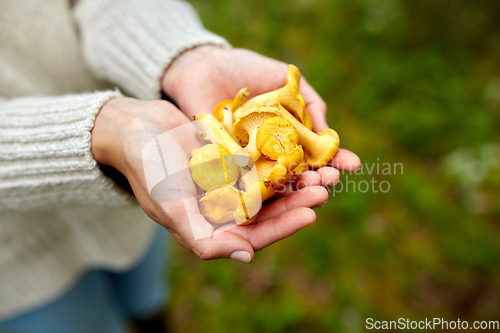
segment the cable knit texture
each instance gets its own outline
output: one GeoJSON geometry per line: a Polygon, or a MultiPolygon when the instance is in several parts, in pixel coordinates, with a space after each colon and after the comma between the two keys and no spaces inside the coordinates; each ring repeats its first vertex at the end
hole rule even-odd
{"type": "Polygon", "coordinates": [[[185,50],[201,44],[213,44],[229,47],[228,43],[222,38],[204,29],[196,14],[190,5],[182,1],[172,0],[121,0],[117,6],[115,0],[85,0],[78,3],[75,10],[76,16],[80,24],[85,56],[94,74],[101,78],[120,83],[124,90],[141,99],[158,99],[161,91],[160,85],[161,79],[168,65],[174,58],[185,50]]]}
{"type": "Polygon", "coordinates": [[[229,47],[225,40],[205,30],[191,7],[184,2],[171,0],[80,0],[73,8],[68,0],[18,0],[2,2],[0,13],[0,293],[0,321],[49,302],[69,288],[83,272],[91,267],[101,267],[118,271],[127,269],[139,259],[149,245],[154,225],[132,198],[102,174],[91,154],[91,132],[95,118],[103,104],[122,95],[114,86],[121,87],[132,96],[149,99],[158,98],[160,93],[160,79],[168,65],[178,54],[196,45],[213,44],[229,47]]]}
{"type": "Polygon", "coordinates": [[[2,116],[0,126],[0,188],[1,192],[0,211],[33,209],[80,204],[115,206],[130,204],[131,198],[114,184],[112,180],[103,175],[91,153],[91,131],[96,115],[103,104],[112,98],[122,96],[119,92],[109,91],[89,94],[71,95],[60,97],[32,97],[16,99],[0,104],[0,112],[2,116]]]}

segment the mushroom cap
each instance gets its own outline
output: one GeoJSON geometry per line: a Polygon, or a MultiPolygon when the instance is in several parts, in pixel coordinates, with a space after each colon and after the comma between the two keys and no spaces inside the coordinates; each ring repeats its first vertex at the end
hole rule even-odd
{"type": "Polygon", "coordinates": [[[258,130],[256,139],[257,147],[264,155],[273,160],[277,160],[278,157],[289,152],[295,148],[299,141],[299,137],[297,132],[291,123],[287,120],[280,117],[273,117],[265,120],[261,123],[258,130]]]}
{"type": "Polygon", "coordinates": [[[301,162],[292,170],[293,175],[299,175],[308,170],[308,165],[304,157],[301,162]]]}
{"type": "Polygon", "coordinates": [[[299,138],[299,143],[304,147],[305,153],[305,160],[310,167],[317,168],[325,165],[331,161],[337,150],[339,145],[339,138],[338,133],[331,129],[326,129],[319,133],[315,133],[302,124],[282,106],[278,103],[272,102],[267,105],[280,109],[282,117],[290,121],[297,131],[299,138]]]}
{"type": "Polygon", "coordinates": [[[298,120],[308,128],[312,130],[312,121],[306,108],[306,104],[302,94],[300,92],[299,87],[301,76],[300,70],[295,65],[288,65],[287,78],[284,86],[276,90],[272,91],[256,96],[245,102],[242,106],[237,109],[233,109],[235,119],[237,119],[247,110],[253,107],[265,106],[268,102],[275,101],[281,104],[285,108],[298,120]]]}
{"type": "Polygon", "coordinates": [[[325,129],[325,130],[316,134],[320,137],[314,143],[312,147],[308,147],[305,152],[305,159],[307,163],[310,167],[317,168],[324,166],[332,160],[338,149],[339,145],[339,137],[336,131],[332,129],[325,129]]]}
{"type": "Polygon", "coordinates": [[[219,144],[208,144],[192,151],[192,157],[189,164],[191,173],[193,179],[200,188],[206,191],[216,187],[222,186],[237,181],[239,173],[238,167],[234,162],[233,157],[225,147],[219,144]]]}
{"type": "Polygon", "coordinates": [[[244,104],[245,101],[249,94],[249,89],[247,88],[241,88],[235,96],[233,100],[225,100],[217,104],[214,108],[214,115],[216,119],[220,122],[223,122],[223,111],[224,107],[229,107],[231,110],[233,112],[244,104]]]}
{"type": "Polygon", "coordinates": [[[298,99],[300,103],[300,108],[295,107],[291,107],[284,105],[294,116],[296,118],[309,129],[312,129],[312,120],[306,108],[306,104],[303,96],[300,92],[299,87],[301,77],[301,73],[299,69],[294,64],[289,64],[287,74],[287,80],[285,86],[288,85],[292,95],[298,99]]]}
{"type": "Polygon", "coordinates": [[[271,173],[274,167],[276,166],[278,162],[267,158],[265,156],[261,156],[255,163],[256,168],[258,173],[258,179],[266,181],[271,173]]]}
{"type": "Polygon", "coordinates": [[[245,88],[240,89],[233,100],[232,106],[231,107],[233,112],[244,104],[249,94],[249,89],[245,87],[245,88]]]}
{"type": "Polygon", "coordinates": [[[226,107],[232,107],[233,101],[231,100],[224,100],[216,105],[213,112],[215,117],[219,122],[223,122],[223,117],[224,119],[223,113],[223,109],[226,107]]]}
{"type": "Polygon", "coordinates": [[[253,130],[257,130],[260,125],[265,119],[273,117],[280,116],[280,113],[277,108],[264,106],[262,107],[254,107],[249,109],[244,112],[241,116],[234,124],[234,131],[236,136],[240,139],[248,143],[250,139],[250,132],[253,130]]]}
{"type": "Polygon", "coordinates": [[[279,156],[277,161],[273,161],[262,157],[255,163],[258,172],[259,180],[269,181],[273,184],[285,184],[294,175],[294,171],[304,158],[304,152],[302,146],[297,145],[290,152],[279,156]]]}
{"type": "Polygon", "coordinates": [[[208,191],[203,198],[199,201],[200,205],[200,212],[209,222],[219,224],[231,221],[235,219],[234,215],[240,201],[240,197],[243,195],[242,192],[230,185],[225,185],[208,191]]]}

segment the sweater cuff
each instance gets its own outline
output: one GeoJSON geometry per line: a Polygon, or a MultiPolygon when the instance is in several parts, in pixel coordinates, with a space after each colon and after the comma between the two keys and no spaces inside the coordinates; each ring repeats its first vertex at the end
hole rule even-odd
{"type": "Polygon", "coordinates": [[[75,10],[75,15],[79,23],[85,58],[96,76],[120,85],[126,92],[137,98],[144,99],[157,99],[161,97],[161,79],[167,67],[177,56],[186,50],[201,45],[210,44],[228,48],[230,47],[226,40],[204,29],[194,9],[188,4],[183,1],[173,0],[149,0],[145,1],[131,0],[122,0],[118,2],[110,0],[80,0],[75,10]]]}
{"type": "Polygon", "coordinates": [[[76,95],[68,95],[60,97],[35,97],[14,99],[0,104],[0,211],[17,210],[48,209],[65,205],[85,205],[118,206],[132,203],[132,198],[101,172],[91,153],[91,131],[94,125],[94,120],[100,109],[110,99],[123,96],[117,90],[76,95]]]}

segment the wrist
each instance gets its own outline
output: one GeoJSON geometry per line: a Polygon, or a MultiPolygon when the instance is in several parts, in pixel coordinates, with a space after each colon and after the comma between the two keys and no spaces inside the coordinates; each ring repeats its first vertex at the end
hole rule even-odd
{"type": "Polygon", "coordinates": [[[115,98],[105,103],[101,108],[95,120],[93,128],[91,132],[91,151],[98,164],[112,167],[122,172],[122,167],[119,163],[122,159],[121,152],[123,151],[122,146],[122,129],[120,125],[121,117],[119,110],[121,105],[129,99],[126,98],[115,98]]]}
{"type": "MultiPolygon", "coordinates": [[[[223,53],[227,51],[226,47],[215,45],[200,45],[187,50],[178,55],[170,64],[167,68],[161,80],[161,87],[163,92],[168,96],[175,100],[176,100],[177,92],[176,87],[179,86],[178,82],[183,79],[182,75],[192,64],[206,62],[216,58],[223,53]]],[[[223,63],[220,60],[216,62],[223,63]]]]}

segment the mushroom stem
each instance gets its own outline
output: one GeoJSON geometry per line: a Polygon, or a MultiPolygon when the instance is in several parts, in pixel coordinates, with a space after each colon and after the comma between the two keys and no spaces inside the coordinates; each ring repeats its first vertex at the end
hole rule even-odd
{"type": "Polygon", "coordinates": [[[240,108],[236,109],[233,104],[234,119],[236,120],[240,118],[247,109],[258,106],[262,106],[271,101],[277,101],[293,114],[296,118],[308,128],[312,130],[312,121],[308,112],[305,107],[305,101],[299,89],[299,85],[301,76],[300,70],[294,65],[288,65],[287,78],[285,85],[279,89],[256,96],[244,103],[240,108]]]}
{"type": "Polygon", "coordinates": [[[260,126],[264,120],[274,117],[279,116],[279,112],[276,108],[262,107],[257,107],[247,110],[234,124],[234,131],[237,137],[242,140],[248,141],[248,145],[243,149],[248,152],[249,155],[255,162],[262,154],[257,145],[257,138],[260,126]]]}
{"type": "MultiPolygon", "coordinates": [[[[246,102],[243,106],[234,111],[234,115],[233,116],[235,120],[239,119],[246,111],[253,107],[265,106],[267,102],[273,101],[277,101],[283,104],[288,109],[297,110],[301,110],[302,106],[300,100],[293,95],[288,85],[277,90],[266,93],[255,97],[246,102]]],[[[293,111],[296,112],[298,113],[298,111],[293,111]]]]}
{"type": "Polygon", "coordinates": [[[259,179],[269,181],[274,184],[285,184],[293,175],[293,170],[301,163],[299,162],[303,159],[304,153],[301,145],[297,145],[293,150],[286,154],[284,154],[278,157],[277,161],[269,160],[264,157],[260,158],[256,163],[259,179]]]}
{"type": "Polygon", "coordinates": [[[275,190],[270,182],[261,180],[251,186],[251,188],[244,193],[240,198],[239,204],[234,214],[235,220],[238,225],[245,225],[249,224],[254,221],[262,205],[262,202],[266,200],[274,195],[275,190]]]}
{"type": "Polygon", "coordinates": [[[288,120],[295,128],[299,136],[299,142],[305,149],[305,159],[308,165],[315,168],[322,167],[331,161],[337,150],[339,145],[339,136],[333,129],[326,129],[319,133],[314,133],[301,123],[282,106],[278,103],[273,101],[267,104],[270,106],[277,107],[280,111],[283,118],[288,120]]]}
{"type": "Polygon", "coordinates": [[[232,154],[236,153],[241,148],[236,141],[234,141],[230,135],[223,126],[213,115],[209,114],[200,114],[193,117],[193,118],[209,138],[212,143],[217,143],[222,145],[232,154]]]}
{"type": "Polygon", "coordinates": [[[249,134],[249,142],[247,146],[244,149],[249,152],[251,158],[255,161],[259,159],[262,154],[260,150],[258,149],[257,144],[257,138],[258,128],[254,128],[249,134]]]}
{"type": "Polygon", "coordinates": [[[240,167],[239,172],[240,170],[240,178],[243,184],[245,191],[249,191],[252,186],[259,181],[258,169],[256,167],[253,163],[252,167],[248,166],[240,167]]]}
{"type": "Polygon", "coordinates": [[[238,166],[244,166],[248,164],[254,162],[249,160],[249,153],[244,150],[231,136],[224,128],[222,124],[211,114],[200,114],[194,116],[194,119],[205,133],[208,137],[212,143],[217,143],[222,145],[228,150],[231,155],[238,155],[234,156],[235,162],[238,166]]]}
{"type": "Polygon", "coordinates": [[[249,89],[245,87],[245,88],[240,89],[233,100],[232,107],[231,105],[232,112],[233,112],[239,108],[244,104],[246,100],[249,95],[249,89]]]}
{"type": "Polygon", "coordinates": [[[301,162],[292,170],[294,176],[295,175],[299,175],[304,172],[307,171],[308,167],[307,163],[304,158],[303,158],[301,162]]]}
{"type": "Polygon", "coordinates": [[[226,106],[227,107],[224,107],[222,111],[223,113],[223,119],[222,124],[225,129],[236,142],[236,139],[233,128],[233,114],[230,107],[226,106]]]}
{"type": "Polygon", "coordinates": [[[215,117],[219,122],[223,122],[223,110],[225,107],[229,107],[232,112],[233,112],[244,104],[249,94],[249,89],[247,88],[241,88],[235,96],[233,100],[225,100],[217,104],[214,108],[213,113],[215,117]]]}

